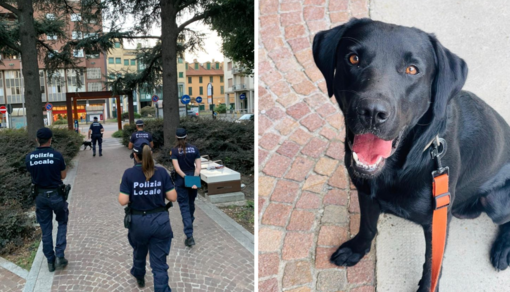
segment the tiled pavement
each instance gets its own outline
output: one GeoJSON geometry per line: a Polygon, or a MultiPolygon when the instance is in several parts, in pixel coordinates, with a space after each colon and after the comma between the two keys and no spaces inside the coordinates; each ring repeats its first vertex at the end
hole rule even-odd
{"type": "Polygon", "coordinates": [[[318,31],[325,30],[345,22],[351,17],[368,17],[368,0],[261,0],[259,26],[259,124],[259,162],[260,166],[259,189],[259,291],[337,291],[366,292],[375,291],[374,267],[375,259],[374,250],[353,268],[338,268],[330,264],[328,259],[340,244],[357,233],[359,222],[359,209],[356,190],[351,189],[343,162],[344,123],[342,114],[333,99],[328,99],[324,79],[314,63],[311,49],[313,37],[318,31]]]}
{"type": "MultiPolygon", "coordinates": [[[[69,264],[65,270],[55,272],[52,291],[137,291],[135,279],[128,273],[132,263],[132,248],[128,245],[127,230],[123,226],[123,208],[118,204],[119,182],[124,170],[132,165],[127,149],[112,142],[105,148],[103,157],[92,157],[89,150],[80,152],[76,179],[69,208],[68,241],[66,252],[69,264]]],[[[174,236],[170,254],[168,258],[170,285],[174,291],[253,291],[253,255],[227,233],[198,208],[196,209],[195,234],[197,245],[191,249],[185,247],[179,210],[177,203],[170,211],[171,224],[174,231],[174,236]]],[[[152,271],[147,261],[146,288],[142,291],[153,291],[152,271]]]]}
{"type": "Polygon", "coordinates": [[[0,267],[0,291],[5,292],[12,292],[16,291],[17,292],[22,291],[23,288],[25,284],[26,280],[21,277],[2,267],[0,267]]]}

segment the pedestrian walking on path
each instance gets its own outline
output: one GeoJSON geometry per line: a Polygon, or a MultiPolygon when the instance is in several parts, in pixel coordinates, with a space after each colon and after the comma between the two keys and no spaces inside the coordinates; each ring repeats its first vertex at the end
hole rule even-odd
{"type": "Polygon", "coordinates": [[[42,128],[37,131],[37,136],[36,140],[39,146],[36,150],[28,154],[25,159],[26,166],[32,178],[32,195],[35,196],[37,221],[40,225],[42,233],[43,252],[48,262],[48,268],[50,272],[54,272],[56,268],[61,269],[65,268],[68,262],[65,258],[64,253],[67,241],[66,239],[68,216],[68,204],[65,199],[59,188],[63,184],[62,180],[66,178],[66,165],[62,155],[51,147],[52,139],[52,131],[48,128],[42,128]],[[58,224],[58,231],[54,251],[52,234],[53,226],[53,213],[55,213],[58,224]]]}
{"type": "Polygon", "coordinates": [[[161,167],[155,167],[151,148],[147,143],[136,143],[133,147],[134,158],[137,164],[132,168],[126,170],[121,181],[119,197],[119,203],[123,206],[129,204],[125,224],[129,225],[128,240],[133,249],[133,266],[130,272],[136,279],[139,287],[145,287],[146,260],[148,251],[150,254],[150,262],[154,278],[154,291],[159,292],[170,292],[167,261],[173,235],[168,214],[168,209],[165,204],[165,198],[172,202],[176,201],[177,195],[170,177],[166,170],[161,167]]]}
{"type": "Polygon", "coordinates": [[[97,156],[96,155],[96,142],[98,143],[99,147],[99,156],[102,156],[102,140],[104,129],[102,125],[98,122],[98,118],[94,116],[94,122],[90,125],[88,133],[88,139],[92,139],[93,157],[97,156]]]}
{"type": "Polygon", "coordinates": [[[193,237],[193,227],[195,207],[195,200],[197,196],[197,186],[187,187],[185,185],[185,176],[199,176],[201,167],[201,162],[198,148],[192,145],[187,143],[187,131],[182,128],[178,128],[176,132],[177,144],[171,151],[171,159],[176,173],[175,178],[175,185],[178,196],[177,201],[178,201],[184,227],[184,232],[186,236],[185,245],[190,247],[196,244],[193,237]]]}
{"type": "MultiPolygon", "coordinates": [[[[143,120],[137,120],[135,124],[136,124],[136,127],[137,131],[132,134],[128,146],[129,149],[133,149],[134,144],[139,141],[148,144],[152,148],[154,148],[154,144],[153,142],[152,135],[149,133],[144,131],[144,124],[143,120]]],[[[136,160],[134,160],[135,165],[136,164],[136,160]]]]}

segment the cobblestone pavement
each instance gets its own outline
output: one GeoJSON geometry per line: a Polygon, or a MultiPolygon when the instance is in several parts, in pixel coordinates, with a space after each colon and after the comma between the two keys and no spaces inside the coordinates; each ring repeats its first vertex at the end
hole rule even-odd
{"type": "MultiPolygon", "coordinates": [[[[127,230],[123,226],[123,209],[118,203],[119,185],[120,179],[125,169],[132,166],[128,150],[105,137],[104,157],[93,157],[89,150],[79,152],[79,163],[72,197],[69,208],[68,242],[66,253],[70,265],[64,270],[55,272],[52,291],[138,291],[135,280],[129,273],[132,262],[132,250],[127,239],[127,230]]],[[[176,204],[170,211],[171,223],[174,233],[170,255],[168,257],[170,285],[174,291],[253,291],[253,255],[199,209],[196,210],[195,232],[196,246],[191,249],[185,247],[179,208],[176,204]]],[[[142,291],[153,291],[152,271],[147,261],[146,288],[142,291]]]]}
{"type": "Polygon", "coordinates": [[[22,278],[6,269],[2,267],[0,267],[0,291],[5,292],[17,291],[16,292],[22,291],[26,281],[22,278]]]}
{"type": "Polygon", "coordinates": [[[334,99],[328,99],[326,85],[322,75],[315,65],[311,48],[314,35],[319,31],[342,24],[352,17],[368,17],[368,0],[260,0],[259,35],[260,43],[258,48],[259,60],[259,162],[260,166],[259,189],[259,291],[337,291],[366,292],[375,291],[374,269],[375,261],[374,250],[357,265],[350,268],[339,268],[329,263],[329,258],[339,245],[357,233],[359,224],[359,209],[356,190],[351,188],[343,162],[344,150],[344,128],[343,117],[334,99]]]}

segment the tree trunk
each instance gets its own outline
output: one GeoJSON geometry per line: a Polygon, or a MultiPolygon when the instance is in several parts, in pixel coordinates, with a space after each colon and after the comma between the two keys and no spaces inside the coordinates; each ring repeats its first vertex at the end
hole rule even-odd
{"type": "Polygon", "coordinates": [[[179,107],[177,79],[177,38],[179,33],[176,21],[176,10],[171,1],[161,0],[161,25],[162,35],[161,33],[162,49],[163,83],[163,93],[164,133],[164,144],[166,148],[173,147],[175,141],[175,133],[180,121],[179,112],[179,107]]]}
{"type": "Polygon", "coordinates": [[[44,127],[43,111],[43,107],[40,88],[39,77],[38,58],[36,46],[37,37],[34,25],[33,10],[32,0],[17,0],[18,8],[20,12],[19,18],[20,28],[20,40],[22,67],[22,72],[24,80],[24,92],[27,123],[27,131],[30,139],[35,138],[37,130],[44,127]]]}

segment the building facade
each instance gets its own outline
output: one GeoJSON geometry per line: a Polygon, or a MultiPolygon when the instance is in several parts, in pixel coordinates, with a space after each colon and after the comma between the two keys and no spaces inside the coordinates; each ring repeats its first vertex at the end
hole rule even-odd
{"type": "MultiPolygon", "coordinates": [[[[106,60],[103,52],[92,52],[86,53],[82,50],[76,50],[72,53],[78,62],[77,69],[59,69],[51,75],[45,68],[43,58],[39,58],[39,70],[41,93],[41,107],[48,119],[48,123],[59,118],[66,118],[66,93],[71,92],[101,91],[105,90],[106,60]],[[52,111],[43,110],[46,103],[50,103],[54,106],[52,111]]],[[[10,104],[16,109],[20,109],[13,113],[14,126],[21,127],[20,123],[26,123],[23,117],[24,107],[24,85],[22,73],[23,62],[20,55],[0,56],[3,62],[0,66],[0,105],[10,104]],[[17,113],[21,113],[18,118],[17,113]]],[[[67,23],[66,32],[69,39],[78,39],[102,32],[102,26],[100,18],[92,23],[95,33],[86,33],[77,31],[76,27],[82,20],[80,14],[63,15],[67,23]]],[[[81,100],[78,104],[78,115],[85,120],[89,114],[87,110],[87,106],[94,106],[94,114],[100,113],[101,119],[106,115],[105,100],[92,100],[90,102],[81,100]]],[[[57,51],[65,44],[55,36],[46,35],[45,40],[57,51]]],[[[36,10],[34,17],[54,18],[54,14],[36,10]]]]}
{"type": "Polygon", "coordinates": [[[213,60],[210,62],[200,63],[195,59],[193,63],[186,62],[186,89],[185,93],[190,96],[191,99],[190,106],[200,106],[202,110],[211,110],[211,104],[217,105],[225,103],[223,62],[213,60]],[[211,100],[208,99],[208,84],[211,83],[213,87],[213,94],[211,100]],[[202,98],[202,102],[198,103],[196,100],[197,96],[202,98]]]}
{"type": "Polygon", "coordinates": [[[224,99],[228,109],[231,109],[241,114],[250,113],[254,113],[255,109],[254,104],[255,106],[254,81],[253,74],[247,74],[245,68],[229,59],[225,58],[224,78],[226,83],[225,90],[224,99]]]}

